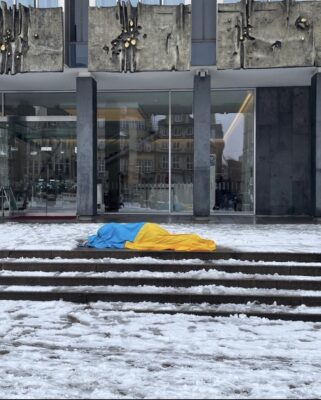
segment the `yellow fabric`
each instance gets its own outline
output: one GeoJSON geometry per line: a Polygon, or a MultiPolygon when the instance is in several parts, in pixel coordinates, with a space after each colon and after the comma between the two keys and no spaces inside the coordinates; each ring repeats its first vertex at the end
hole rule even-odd
{"type": "Polygon", "coordinates": [[[138,233],[133,243],[128,241],[124,244],[126,249],[141,250],[166,250],[189,251],[214,251],[216,248],[215,242],[211,240],[203,239],[199,236],[195,234],[172,234],[157,224],[153,223],[146,223],[138,233]]]}

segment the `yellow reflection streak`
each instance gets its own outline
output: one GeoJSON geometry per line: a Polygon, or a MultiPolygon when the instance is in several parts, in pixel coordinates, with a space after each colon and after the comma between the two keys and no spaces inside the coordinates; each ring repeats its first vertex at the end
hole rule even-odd
{"type": "Polygon", "coordinates": [[[251,93],[249,93],[244,100],[239,110],[225,134],[223,138],[223,140],[227,140],[229,136],[232,132],[235,126],[239,121],[240,118],[242,114],[250,103],[250,102],[253,98],[253,94],[251,93]]]}

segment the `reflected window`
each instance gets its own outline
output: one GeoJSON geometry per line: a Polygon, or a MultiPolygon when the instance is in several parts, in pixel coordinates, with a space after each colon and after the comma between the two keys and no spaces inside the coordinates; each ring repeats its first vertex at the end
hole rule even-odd
{"type": "Polygon", "coordinates": [[[211,94],[211,127],[210,150],[210,190],[211,208],[213,212],[225,212],[229,211],[248,212],[253,212],[254,196],[254,92],[250,90],[227,90],[225,91],[213,91],[211,94]]]}

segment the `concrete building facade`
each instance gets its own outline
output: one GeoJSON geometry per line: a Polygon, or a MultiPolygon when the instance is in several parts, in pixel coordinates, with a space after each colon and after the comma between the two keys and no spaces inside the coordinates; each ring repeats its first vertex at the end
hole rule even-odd
{"type": "Polygon", "coordinates": [[[267,2],[244,0],[234,3],[218,3],[214,0],[155,0],[119,2],[112,0],[34,0],[2,2],[0,17],[0,90],[1,94],[0,139],[0,203],[2,216],[65,216],[85,218],[101,215],[129,215],[186,216],[205,220],[220,216],[301,216],[312,218],[321,217],[321,80],[320,76],[321,22],[320,1],[285,1],[267,2]]]}

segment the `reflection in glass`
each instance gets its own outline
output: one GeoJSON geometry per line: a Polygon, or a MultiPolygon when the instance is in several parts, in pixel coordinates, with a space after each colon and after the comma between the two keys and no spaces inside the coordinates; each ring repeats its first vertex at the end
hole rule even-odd
{"type": "Polygon", "coordinates": [[[213,91],[211,94],[211,118],[210,159],[211,209],[215,212],[237,211],[252,212],[254,200],[254,177],[253,173],[254,157],[254,92],[250,90],[246,91],[242,90],[227,90],[225,91],[213,91]]]}
{"type": "Polygon", "coordinates": [[[176,5],[183,4],[185,3],[186,5],[186,1],[182,0],[163,0],[162,3],[164,5],[176,5]]]}
{"type": "Polygon", "coordinates": [[[38,4],[39,8],[55,8],[59,6],[59,4],[58,0],[39,0],[38,4]]]}
{"type": "MultiPolygon", "coordinates": [[[[99,7],[109,7],[116,6],[117,2],[117,0],[96,0],[96,6],[99,7]]],[[[131,4],[136,7],[138,0],[131,0],[131,4]]]]}
{"type": "MultiPolygon", "coordinates": [[[[30,213],[42,213],[47,214],[52,212],[75,214],[76,208],[76,122],[63,121],[59,122],[50,121],[32,122],[21,119],[16,119],[8,122],[0,122],[0,134],[2,163],[6,163],[5,170],[7,176],[1,178],[0,184],[9,188],[12,193],[10,208],[12,212],[17,211],[22,211],[30,213]]],[[[4,207],[9,209],[9,203],[4,207]]]]}
{"type": "Polygon", "coordinates": [[[96,2],[96,6],[99,7],[109,7],[114,6],[116,5],[116,1],[114,0],[97,0],[96,2]]]}
{"type": "Polygon", "coordinates": [[[18,116],[59,116],[76,115],[76,98],[75,93],[17,93],[15,94],[5,94],[5,116],[15,115],[18,116]]]}
{"type": "Polygon", "coordinates": [[[172,154],[171,171],[171,210],[174,212],[187,212],[192,213],[193,207],[193,138],[193,127],[192,110],[193,96],[192,92],[173,92],[171,101],[172,107],[172,139],[171,150],[172,154]]]}
{"type": "Polygon", "coordinates": [[[18,0],[20,1],[16,1],[16,5],[17,4],[21,3],[22,5],[35,7],[36,4],[34,3],[36,3],[35,0],[18,0]]]}
{"type": "Polygon", "coordinates": [[[169,212],[168,167],[168,92],[160,92],[156,93],[98,93],[98,153],[97,157],[98,169],[98,198],[101,203],[100,207],[101,211],[121,211],[126,212],[153,211],[153,210],[169,212]]]}
{"type": "Polygon", "coordinates": [[[75,93],[21,93],[21,94],[5,94],[5,114],[11,118],[2,118],[0,125],[0,186],[4,186],[11,193],[10,202],[5,204],[6,211],[10,208],[10,212],[39,213],[46,214],[50,212],[75,215],[76,209],[76,122],[71,120],[70,115],[76,115],[75,100],[75,93]]]}

